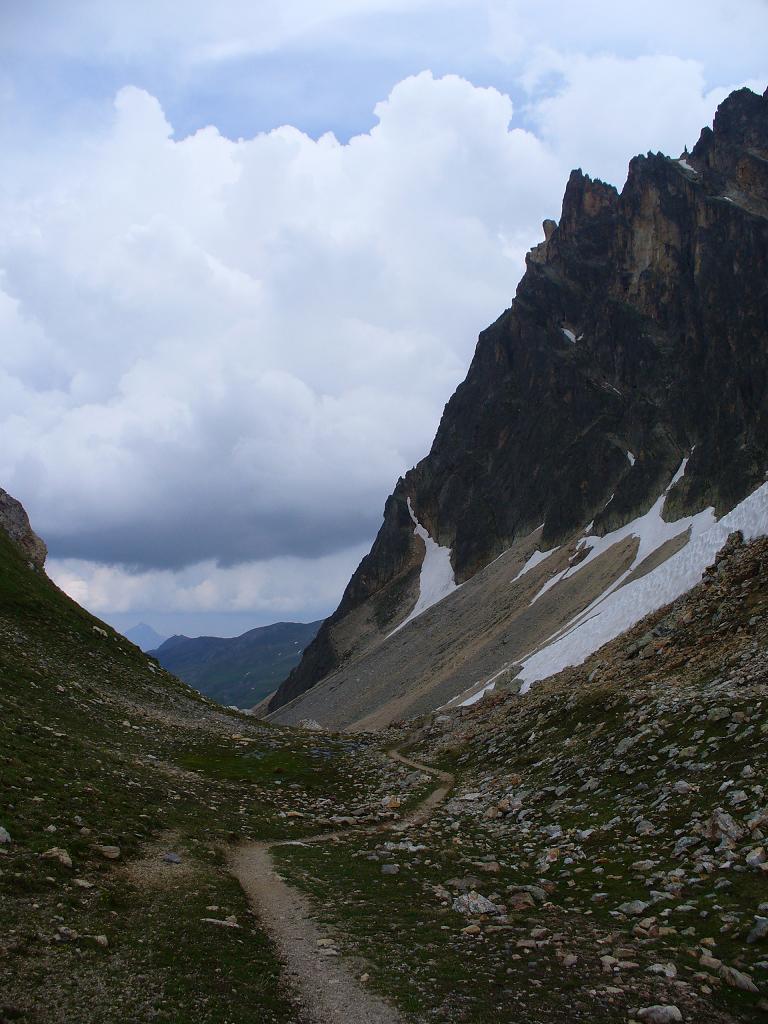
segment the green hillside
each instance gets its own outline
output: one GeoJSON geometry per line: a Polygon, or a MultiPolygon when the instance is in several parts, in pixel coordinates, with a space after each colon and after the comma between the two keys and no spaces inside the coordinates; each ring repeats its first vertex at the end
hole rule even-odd
{"type": "Polygon", "coordinates": [[[248,708],[252,707],[277,688],[300,659],[304,649],[314,638],[321,624],[317,621],[309,623],[282,622],[255,628],[235,638],[173,636],[164,642],[153,654],[164,667],[203,693],[222,704],[248,708]]]}
{"type": "Polygon", "coordinates": [[[361,784],[359,764],[365,741],[289,733],[218,707],[169,674],[119,634],[80,608],[36,570],[0,529],[0,830],[0,1018],[48,1023],[81,1020],[94,1024],[120,1020],[218,1024],[222,1022],[286,1022],[296,1015],[279,981],[280,971],[274,949],[253,918],[243,893],[225,868],[225,850],[238,839],[293,836],[297,819],[286,814],[292,807],[307,812],[330,788],[342,809],[361,784]],[[239,929],[216,928],[204,919],[235,916],[239,929]],[[171,851],[181,863],[164,860],[171,851]]]}

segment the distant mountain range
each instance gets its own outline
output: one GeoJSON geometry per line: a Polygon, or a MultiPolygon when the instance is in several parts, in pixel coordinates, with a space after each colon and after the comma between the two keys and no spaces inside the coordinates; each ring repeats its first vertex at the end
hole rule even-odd
{"type": "Polygon", "coordinates": [[[253,629],[235,638],[171,636],[152,652],[162,666],[203,693],[222,704],[248,708],[257,704],[278,687],[300,660],[305,648],[314,638],[322,622],[307,623],[281,622],[253,629]]]}
{"type": "Polygon", "coordinates": [[[158,648],[165,642],[166,638],[160,634],[150,626],[143,622],[125,631],[123,635],[142,650],[146,652],[158,648]]]}

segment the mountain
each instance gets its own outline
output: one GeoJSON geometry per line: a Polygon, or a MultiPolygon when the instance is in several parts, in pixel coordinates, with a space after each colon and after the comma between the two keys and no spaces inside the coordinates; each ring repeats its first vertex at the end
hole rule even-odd
{"type": "Polygon", "coordinates": [[[166,639],[150,626],[142,622],[132,627],[124,632],[124,636],[142,650],[146,652],[151,651],[159,647],[166,639]]]}
{"type": "Polygon", "coordinates": [[[278,687],[292,669],[299,663],[303,650],[314,638],[320,625],[319,621],[310,623],[281,622],[253,629],[235,638],[172,636],[152,652],[161,665],[203,693],[222,704],[248,708],[258,703],[278,687]]]}
{"type": "Polygon", "coordinates": [[[632,159],[623,191],[574,170],[566,187],[560,221],[544,221],[544,240],[531,251],[512,305],[481,335],[467,377],[447,404],[429,455],[399,481],[385,505],[383,525],[332,614],[269,705],[273,720],[289,722],[311,717],[331,726],[374,726],[437,707],[458,697],[469,700],[496,681],[523,687],[590,651],[697,582],[732,527],[757,536],[764,527],[768,457],[768,98],[742,88],[727,97],[691,152],[677,159],[654,153],[632,159]]]}

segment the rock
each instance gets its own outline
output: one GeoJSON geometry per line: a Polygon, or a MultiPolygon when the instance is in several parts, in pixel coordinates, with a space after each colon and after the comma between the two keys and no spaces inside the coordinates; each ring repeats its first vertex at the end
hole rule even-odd
{"type": "Polygon", "coordinates": [[[671,963],[654,963],[647,968],[648,972],[664,976],[671,979],[677,977],[677,969],[675,965],[671,963]]]}
{"type": "Polygon", "coordinates": [[[742,972],[734,968],[723,964],[719,969],[719,976],[730,986],[745,992],[758,993],[758,989],[750,977],[742,972]]]}
{"type": "Polygon", "coordinates": [[[626,916],[639,917],[647,910],[650,905],[649,903],[641,900],[635,900],[620,905],[617,909],[626,916]]]}
{"type": "Polygon", "coordinates": [[[172,864],[180,864],[182,860],[181,856],[174,852],[167,852],[162,857],[163,861],[172,864]]]}
{"type": "Polygon", "coordinates": [[[103,934],[89,936],[98,945],[103,948],[107,948],[109,946],[109,942],[107,936],[103,934]]]}
{"type": "Polygon", "coordinates": [[[41,856],[44,859],[56,860],[66,868],[72,868],[73,864],[72,860],[69,854],[64,848],[54,847],[44,852],[41,856]]]}
{"type": "Polygon", "coordinates": [[[107,860],[116,860],[121,858],[121,851],[120,847],[112,845],[93,845],[93,850],[107,860]]]}
{"type": "Polygon", "coordinates": [[[237,923],[237,919],[233,914],[224,919],[206,918],[200,919],[204,923],[210,923],[216,926],[234,929],[239,929],[241,926],[237,923]]]}
{"type": "Polygon", "coordinates": [[[643,738],[642,734],[638,734],[638,735],[626,737],[618,743],[613,752],[613,756],[616,758],[620,758],[634,746],[643,738]]]}
{"type": "Polygon", "coordinates": [[[746,939],[747,943],[753,944],[768,937],[768,918],[765,917],[755,916],[755,922],[746,939]]]}
{"type": "Polygon", "coordinates": [[[736,841],[744,837],[745,829],[729,814],[724,809],[717,807],[712,813],[707,822],[703,827],[703,834],[713,841],[725,838],[736,841]]]}
{"type": "Polygon", "coordinates": [[[309,718],[305,718],[297,721],[297,727],[310,731],[316,731],[314,732],[324,731],[324,727],[320,723],[313,719],[309,718]]]}
{"type": "Polygon", "coordinates": [[[747,864],[752,867],[759,867],[768,861],[768,856],[764,847],[761,846],[752,850],[747,854],[745,859],[747,864]]]}
{"type": "Polygon", "coordinates": [[[638,1019],[646,1024],[674,1024],[683,1020],[682,1014],[677,1006],[669,1004],[659,1004],[642,1008],[637,1013],[638,1019]]]}
{"type": "Polygon", "coordinates": [[[519,892],[511,895],[508,906],[509,912],[519,912],[531,909],[535,906],[535,900],[531,893],[523,892],[519,892]]]}
{"type": "Polygon", "coordinates": [[[4,827],[0,826],[0,845],[5,844],[11,843],[11,837],[8,831],[4,827]]]}
{"type": "Polygon", "coordinates": [[[471,890],[469,893],[461,895],[453,901],[452,908],[455,912],[461,913],[467,916],[475,916],[485,914],[493,915],[503,913],[505,908],[498,906],[474,890],[471,890]]]}
{"type": "Polygon", "coordinates": [[[32,530],[27,514],[20,502],[0,488],[0,526],[14,543],[24,552],[34,567],[40,570],[43,568],[47,554],[47,549],[45,544],[32,530]]]}
{"type": "Polygon", "coordinates": [[[676,843],[673,852],[673,856],[678,857],[682,856],[687,850],[695,846],[699,845],[700,840],[696,837],[688,836],[682,836],[676,843]]]}
{"type": "Polygon", "coordinates": [[[477,935],[481,933],[481,929],[479,925],[475,924],[472,924],[460,930],[463,935],[477,935]]]}
{"type": "Polygon", "coordinates": [[[705,953],[699,958],[699,965],[705,969],[717,972],[722,965],[722,961],[705,953]]]}
{"type": "Polygon", "coordinates": [[[731,717],[731,712],[729,708],[721,706],[715,707],[710,710],[707,716],[707,721],[714,723],[726,720],[731,717]]]}
{"type": "Polygon", "coordinates": [[[400,867],[398,864],[382,864],[381,869],[381,874],[386,875],[395,875],[399,873],[400,867]]]}

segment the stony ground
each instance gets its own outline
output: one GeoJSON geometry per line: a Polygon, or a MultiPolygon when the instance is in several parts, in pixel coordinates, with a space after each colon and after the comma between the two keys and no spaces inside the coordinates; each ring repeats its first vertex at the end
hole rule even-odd
{"type": "Polygon", "coordinates": [[[544,682],[524,698],[499,692],[470,709],[435,714],[377,734],[343,735],[278,729],[216,707],[154,667],[148,658],[82,612],[0,547],[0,825],[0,1019],[33,1022],[296,1022],[310,1020],[285,982],[287,966],[227,869],[227,857],[244,843],[328,834],[324,841],[275,846],[271,856],[319,930],[318,957],[339,956],[364,984],[412,1022],[731,1021],[768,1021],[768,795],[768,541],[748,546],[731,544],[700,588],[575,668],[544,682]],[[385,752],[404,743],[418,760],[457,776],[447,800],[397,832],[375,832],[376,825],[404,821],[435,784],[419,769],[390,761],[385,752]]]}
{"type": "Polygon", "coordinates": [[[411,829],[400,839],[340,840],[332,849],[291,847],[278,850],[285,873],[316,896],[322,917],[344,934],[344,947],[379,961],[371,983],[393,993],[417,1021],[621,1021],[636,1020],[747,1021],[768,1019],[768,799],[764,787],[768,774],[768,543],[748,547],[732,544],[698,590],[604,649],[583,666],[548,680],[523,699],[499,693],[473,708],[423,719],[415,757],[456,771],[459,780],[451,799],[423,827],[411,829]]]}

